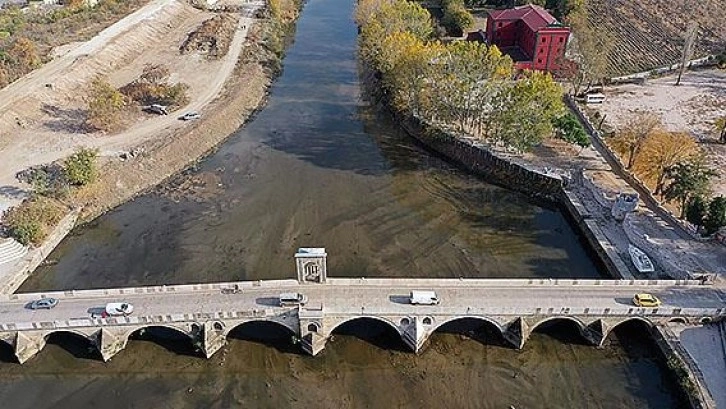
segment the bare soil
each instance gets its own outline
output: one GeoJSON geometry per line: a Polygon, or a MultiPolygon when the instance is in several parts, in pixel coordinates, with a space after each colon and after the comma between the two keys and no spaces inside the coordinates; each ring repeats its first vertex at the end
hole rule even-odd
{"type": "Polygon", "coordinates": [[[606,102],[596,108],[601,114],[606,115],[605,123],[616,130],[633,117],[638,110],[650,112],[660,116],[666,128],[672,131],[685,131],[694,136],[706,153],[711,166],[721,173],[714,180],[713,187],[715,194],[726,194],[726,145],[718,143],[714,123],[717,118],[726,115],[726,71],[714,69],[688,72],[684,75],[680,86],[675,86],[676,77],[670,76],[650,80],[644,85],[628,84],[610,87],[605,90],[606,102]]]}
{"type": "MultiPolygon", "coordinates": [[[[121,197],[130,189],[140,188],[143,180],[159,180],[158,176],[172,171],[158,168],[167,165],[177,169],[205,152],[236,128],[246,116],[238,111],[251,112],[259,104],[270,77],[254,58],[246,58],[246,67],[235,69],[242,51],[256,45],[247,42],[248,32],[254,30],[253,19],[241,13],[226,14],[224,18],[233,20],[235,29],[227,32],[235,36],[229,42],[229,50],[223,58],[210,59],[200,52],[181,54],[179,48],[188,35],[217,14],[193,7],[184,0],[152,0],[142,8],[105,30],[88,42],[77,45],[44,66],[0,91],[0,149],[4,160],[0,164],[0,210],[16,204],[27,196],[29,187],[16,179],[16,173],[31,166],[52,162],[68,155],[78,146],[97,147],[106,163],[103,170],[113,179],[114,169],[124,169],[124,180],[113,182],[114,195],[121,197]],[[112,85],[121,86],[137,78],[146,64],[162,64],[171,71],[170,83],[182,82],[189,85],[190,104],[168,116],[145,114],[129,115],[127,129],[114,134],[88,133],[84,125],[85,115],[84,89],[96,75],[106,76],[112,85]],[[147,157],[121,163],[119,154],[130,150],[147,152],[147,157]],[[178,121],[176,117],[190,110],[200,111],[203,120],[195,122],[178,121]],[[147,179],[139,175],[135,178],[131,168],[155,175],[147,179]],[[238,95],[234,98],[219,96],[231,93],[233,88],[238,95]],[[154,171],[143,170],[147,163],[154,163],[154,171]],[[157,150],[164,157],[153,159],[157,150]],[[220,116],[218,111],[226,112],[228,116],[220,116]]],[[[96,189],[103,190],[104,179],[96,189]]],[[[259,32],[249,37],[259,39],[259,32]]]]}

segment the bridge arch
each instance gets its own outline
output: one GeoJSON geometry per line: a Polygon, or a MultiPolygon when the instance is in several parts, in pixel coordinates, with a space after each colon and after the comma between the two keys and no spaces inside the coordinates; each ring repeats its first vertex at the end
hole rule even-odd
{"type": "Polygon", "coordinates": [[[402,336],[402,332],[396,324],[387,318],[369,315],[357,316],[344,319],[336,323],[327,330],[327,335],[332,336],[336,334],[346,335],[350,335],[375,346],[382,349],[391,349],[410,352],[410,348],[404,343],[402,336]],[[355,323],[360,323],[365,321],[377,323],[374,327],[369,326],[355,326],[355,323]],[[383,328],[384,331],[376,331],[375,327],[383,328]],[[353,327],[346,331],[346,327],[353,327]]]}
{"type": "Polygon", "coordinates": [[[77,358],[86,359],[99,359],[100,355],[97,346],[88,334],[70,329],[54,330],[45,334],[43,337],[46,344],[52,344],[57,346],[77,358]]]}
{"type": "Polygon", "coordinates": [[[488,317],[482,316],[472,316],[469,315],[465,316],[456,316],[442,321],[438,323],[433,327],[431,331],[432,333],[438,331],[442,327],[448,324],[451,324],[458,321],[469,320],[479,321],[483,323],[488,324],[494,327],[498,330],[500,334],[504,334],[504,329],[500,323],[493,319],[488,317]]]}
{"type": "Polygon", "coordinates": [[[297,333],[296,329],[291,327],[286,321],[261,318],[256,318],[254,319],[247,320],[240,322],[235,323],[232,325],[225,325],[222,331],[223,337],[229,337],[231,333],[237,331],[241,328],[248,325],[265,325],[270,324],[276,327],[289,331],[293,336],[297,333]]]}
{"type": "Polygon", "coordinates": [[[7,341],[4,339],[0,338],[0,362],[13,363],[18,363],[18,359],[15,355],[15,349],[11,342],[7,341]]]}
{"type": "MultiPolygon", "coordinates": [[[[590,344],[595,341],[588,337],[589,327],[580,319],[573,316],[551,316],[538,321],[530,327],[528,333],[530,334],[540,329],[544,324],[560,322],[561,323],[567,323],[574,324],[580,337],[579,340],[590,344]]],[[[570,332],[559,332],[554,334],[550,333],[553,336],[563,342],[578,343],[578,338],[570,338],[570,332]]],[[[525,339],[529,338],[528,334],[525,339]]]]}
{"type": "Polygon", "coordinates": [[[199,345],[195,342],[194,335],[187,332],[183,329],[172,325],[166,325],[162,323],[155,323],[136,328],[127,334],[127,341],[135,340],[136,341],[145,341],[153,343],[173,353],[180,355],[199,356],[199,345]]]}
{"type": "Polygon", "coordinates": [[[646,327],[650,328],[655,324],[647,318],[640,316],[631,316],[633,317],[628,317],[621,320],[608,327],[603,335],[603,343],[607,340],[610,334],[616,329],[624,325],[635,323],[640,323],[646,327]]]}
{"type": "Polygon", "coordinates": [[[504,334],[505,330],[500,323],[491,318],[483,316],[457,316],[439,322],[431,331],[431,334],[437,333],[451,333],[460,334],[483,344],[492,345],[506,345],[504,334]],[[494,334],[489,333],[486,329],[493,330],[494,334]],[[483,331],[482,332],[482,328],[487,328],[483,331]]]}

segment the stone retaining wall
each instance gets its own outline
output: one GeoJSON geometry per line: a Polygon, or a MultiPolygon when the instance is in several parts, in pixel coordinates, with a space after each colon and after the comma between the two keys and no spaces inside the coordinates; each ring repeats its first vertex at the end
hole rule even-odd
{"type": "Polygon", "coordinates": [[[408,133],[424,145],[467,169],[474,174],[487,176],[487,180],[527,195],[555,202],[559,202],[564,180],[557,175],[546,174],[502,158],[483,145],[472,138],[457,137],[440,130],[427,126],[416,118],[410,117],[400,122],[408,133]]]}
{"type": "Polygon", "coordinates": [[[667,328],[662,326],[654,326],[652,332],[654,339],[666,361],[670,358],[678,360],[686,369],[688,378],[696,385],[696,391],[695,395],[690,394],[683,390],[682,391],[687,397],[692,408],[697,409],[717,409],[716,404],[707,389],[703,375],[697,364],[683,347],[675,334],[667,328]]]}
{"type": "Polygon", "coordinates": [[[495,183],[535,198],[551,201],[562,206],[600,258],[611,277],[629,279],[634,278],[630,271],[599,227],[591,218],[590,214],[579,202],[576,196],[565,191],[566,180],[555,174],[547,174],[521,164],[516,163],[501,157],[473,138],[458,137],[425,125],[413,116],[399,122],[409,134],[427,147],[439,153],[475,174],[484,176],[495,183]]]}

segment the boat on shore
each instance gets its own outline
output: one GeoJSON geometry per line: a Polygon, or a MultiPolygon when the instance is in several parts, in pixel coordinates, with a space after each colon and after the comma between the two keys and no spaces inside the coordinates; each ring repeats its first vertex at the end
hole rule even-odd
{"type": "Polygon", "coordinates": [[[627,247],[632,261],[638,271],[642,273],[650,272],[654,272],[654,266],[652,262],[648,256],[640,249],[631,244],[627,247]]]}

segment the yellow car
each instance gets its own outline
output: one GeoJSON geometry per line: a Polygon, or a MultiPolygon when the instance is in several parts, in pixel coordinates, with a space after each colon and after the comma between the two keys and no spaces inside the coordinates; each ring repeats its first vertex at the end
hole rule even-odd
{"type": "Polygon", "coordinates": [[[633,301],[636,306],[643,307],[657,307],[661,305],[661,301],[658,298],[651,294],[645,293],[641,293],[634,296],[633,301]]]}

